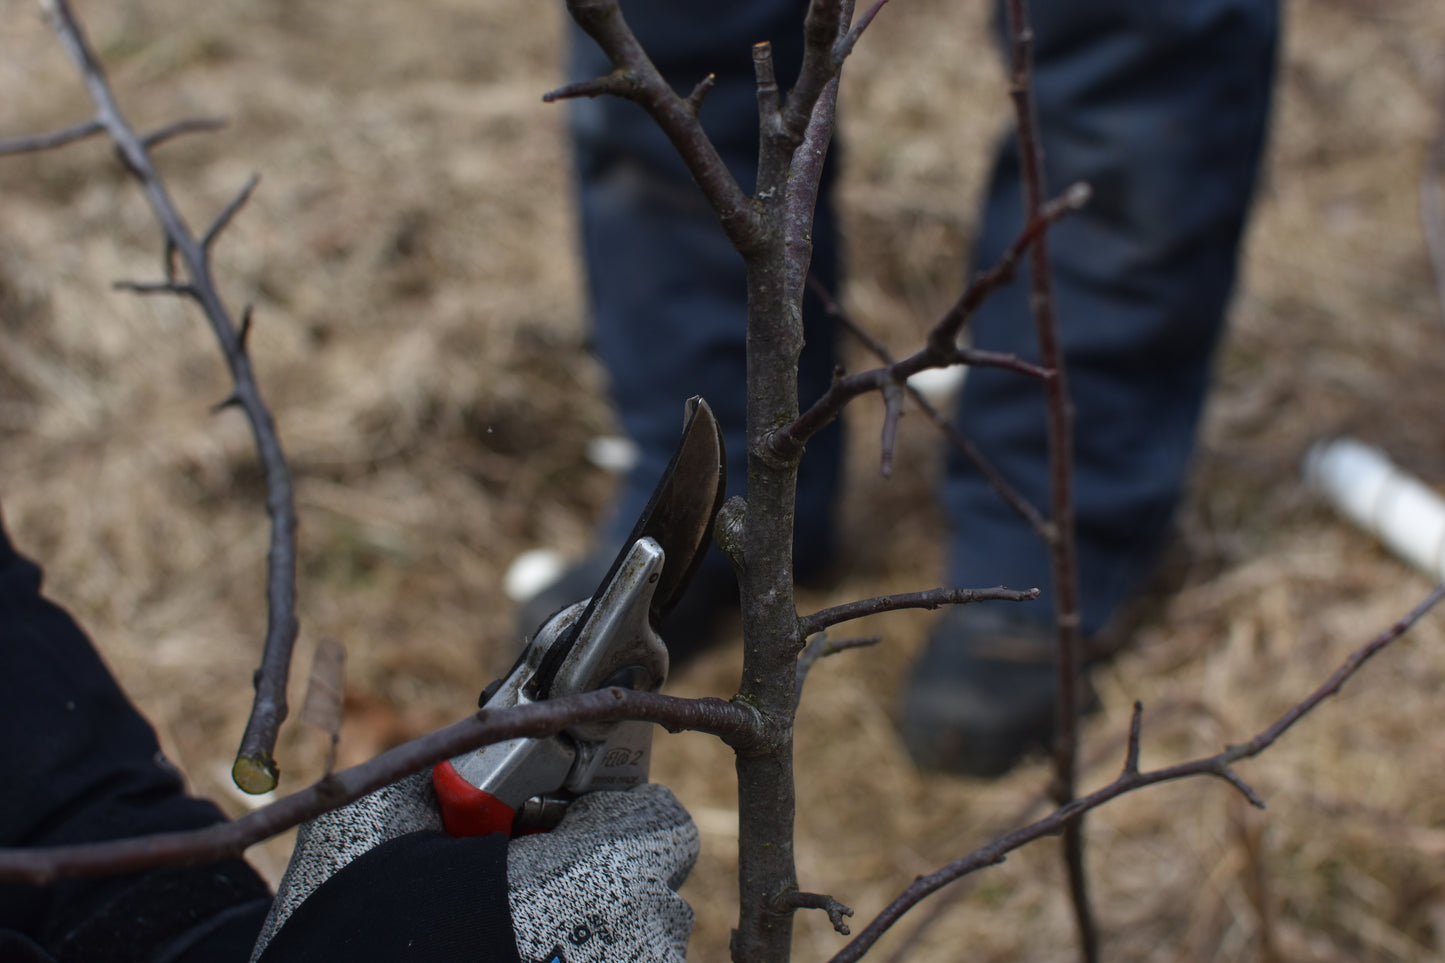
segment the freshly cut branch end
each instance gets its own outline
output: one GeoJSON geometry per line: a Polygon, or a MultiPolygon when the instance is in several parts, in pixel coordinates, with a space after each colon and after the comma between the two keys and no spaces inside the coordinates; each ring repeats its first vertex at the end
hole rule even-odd
{"type": "Polygon", "coordinates": [[[232,769],[232,778],[238,788],[251,795],[260,795],[272,791],[277,787],[279,779],[279,770],[273,758],[268,753],[255,756],[240,756],[236,759],[232,769]]]}

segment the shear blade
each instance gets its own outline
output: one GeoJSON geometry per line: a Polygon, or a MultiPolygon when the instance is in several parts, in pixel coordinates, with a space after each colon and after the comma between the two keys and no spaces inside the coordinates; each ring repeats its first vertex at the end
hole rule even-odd
{"type": "Polygon", "coordinates": [[[650,537],[663,549],[665,561],[652,600],[648,617],[654,629],[678,602],[705,556],[711,538],[713,522],[726,494],[726,473],[724,446],[721,431],[709,406],[699,395],[686,401],[683,435],[643,512],[584,611],[571,630],[552,644],[534,677],[534,698],[548,698],[552,681],[576,641],[582,627],[592,619],[608,587],[636,542],[650,537]]]}

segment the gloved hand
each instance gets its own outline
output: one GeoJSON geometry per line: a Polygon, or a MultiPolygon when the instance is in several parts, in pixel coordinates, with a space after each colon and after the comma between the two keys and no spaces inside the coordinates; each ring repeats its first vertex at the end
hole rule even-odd
{"type": "Polygon", "coordinates": [[[684,961],[694,918],[691,907],[676,893],[695,864],[699,850],[698,830],[687,813],[665,786],[648,784],[627,792],[595,792],[574,801],[560,825],[550,833],[524,837],[511,843],[508,853],[509,902],[519,950],[524,959],[578,963],[629,960],[684,961]]]}
{"type": "Polygon", "coordinates": [[[665,787],[650,784],[627,792],[597,792],[575,801],[556,830],[508,842],[500,836],[456,840],[444,834],[429,775],[422,772],[303,825],[276,900],[253,953],[253,961],[343,957],[353,961],[400,958],[402,952],[420,951],[419,960],[492,961],[503,952],[525,961],[579,963],[621,960],[684,961],[693,911],[675,891],[695,864],[699,847],[697,831],[688,814],[665,787]],[[509,914],[512,933],[499,932],[509,914]]]}

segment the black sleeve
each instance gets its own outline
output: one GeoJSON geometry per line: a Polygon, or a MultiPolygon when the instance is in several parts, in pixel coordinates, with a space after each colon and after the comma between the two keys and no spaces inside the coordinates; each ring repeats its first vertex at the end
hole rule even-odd
{"type": "Polygon", "coordinates": [[[412,833],[384,843],[342,868],[298,907],[269,945],[260,963],[305,963],[321,959],[345,960],[349,963],[391,963],[395,961],[424,961],[428,963],[520,963],[514,939],[506,885],[507,838],[502,834],[459,839],[438,831],[412,833]]]}
{"type": "MultiPolygon", "coordinates": [[[[70,615],[40,596],[41,571],[14,551],[0,526],[0,774],[0,846],[25,847],[87,842],[205,826],[224,818],[213,804],[187,796],[179,773],[162,757],[153,731],[127,699],[70,615]]],[[[167,868],[119,877],[65,880],[43,887],[0,883],[0,946],[6,958],[104,963],[114,961],[166,961],[172,963],[245,961],[269,905],[270,893],[260,877],[242,860],[205,865],[167,868]]]]}

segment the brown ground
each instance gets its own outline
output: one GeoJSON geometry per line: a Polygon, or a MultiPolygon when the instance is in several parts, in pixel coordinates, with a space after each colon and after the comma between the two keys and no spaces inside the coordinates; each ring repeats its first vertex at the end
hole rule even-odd
{"type": "MultiPolygon", "coordinates": [[[[510,640],[512,612],[499,578],[517,552],[542,544],[580,552],[611,483],[580,454],[585,440],[610,428],[600,373],[588,359],[570,222],[561,111],[538,102],[555,80],[561,4],[421,0],[405,5],[139,1],[83,7],[127,107],[142,126],[217,112],[233,120],[227,132],[175,142],[160,155],[183,207],[201,224],[256,170],[263,185],[220,248],[227,297],[257,303],[254,356],[294,465],[302,524],[302,666],[320,635],[341,638],[350,654],[345,762],[465,713],[510,640]]],[[[1087,786],[1113,778],[1131,700],[1147,704],[1145,765],[1197,756],[1247,736],[1315,685],[1346,653],[1421,598],[1428,585],[1302,491],[1296,466],[1312,439],[1345,430],[1380,445],[1427,479],[1445,479],[1441,442],[1442,331],[1415,215],[1415,190],[1444,72],[1445,8],[1429,0],[1301,0],[1291,6],[1272,152],[1183,530],[1178,591],[1155,604],[1133,650],[1097,677],[1104,709],[1086,728],[1087,786]]],[[[156,228],[102,143],[0,163],[0,484],[11,533],[49,568],[49,590],[84,622],[198,790],[242,810],[226,779],[261,633],[265,532],[257,470],[240,416],[206,412],[227,391],[215,346],[190,306],[112,292],[112,279],[155,276],[160,262],[156,228]]],[[[1271,805],[1258,815],[1221,784],[1197,782],[1152,790],[1113,804],[1091,820],[1094,885],[1109,959],[1419,960],[1445,956],[1445,734],[1440,726],[1445,622],[1433,616],[1245,774],[1271,805]]],[[[983,165],[1007,105],[978,4],[898,0],[861,46],[844,97],[851,165],[844,191],[854,272],[847,298],[853,313],[901,347],[956,293],[983,165]]],[[[1038,764],[994,785],[923,776],[902,755],[891,725],[893,693],[929,619],[905,613],[875,622],[888,644],[819,667],[800,723],[800,869],[804,887],[833,892],[867,919],[914,876],[985,841],[1033,806],[1047,775],[1038,764]]],[[[936,512],[921,509],[939,448],[921,418],[905,419],[906,471],[885,485],[875,473],[876,404],[858,408],[841,582],[802,606],[937,584],[936,512]]],[[[904,921],[882,960],[927,919],[909,960],[1071,959],[1071,930],[1052,845],[1024,851],[904,921]]],[[[661,737],[655,777],[675,787],[702,826],[705,855],[686,892],[700,913],[692,959],[722,961],[734,908],[735,808],[728,752],[700,736],[661,737]]],[[[88,114],[78,85],[31,4],[2,0],[0,134],[52,128],[88,114]]],[[[678,676],[676,692],[730,695],[738,656],[728,648],[678,676]]],[[[289,788],[318,775],[322,738],[290,728],[279,751],[289,788]]],[[[816,913],[805,915],[797,939],[798,960],[822,960],[841,943],[816,913]]],[[[283,840],[252,853],[273,878],[288,852],[283,840]]]]}

